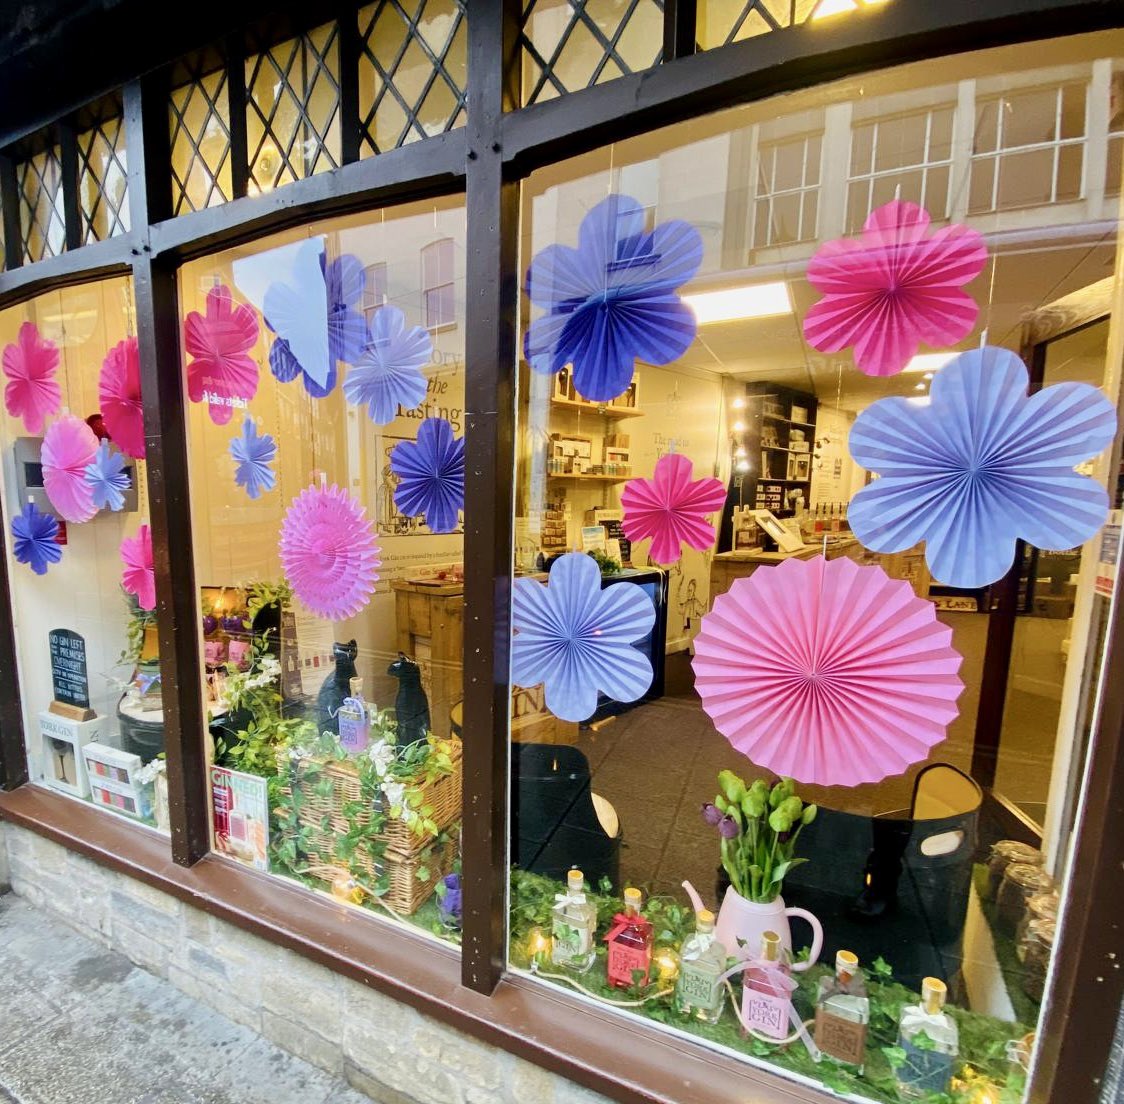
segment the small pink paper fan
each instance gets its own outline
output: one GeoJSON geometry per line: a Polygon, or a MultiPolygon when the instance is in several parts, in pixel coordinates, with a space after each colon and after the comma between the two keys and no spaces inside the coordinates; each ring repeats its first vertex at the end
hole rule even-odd
{"type": "Polygon", "coordinates": [[[136,596],[141,610],[153,610],[156,606],[153,548],[150,527],[146,524],[140,526],[136,535],[122,539],[120,553],[124,568],[122,576],[122,586],[127,592],[136,596]]]}
{"type": "Polygon", "coordinates": [[[372,523],[367,517],[365,509],[342,489],[333,484],[328,489],[310,485],[291,503],[282,522],[280,542],[280,557],[285,577],[302,603],[315,613],[328,620],[339,621],[355,615],[367,605],[374,590],[380,561],[372,523]]]}
{"type": "Polygon", "coordinates": [[[138,342],[137,337],[129,337],[117,344],[104,358],[99,378],[99,401],[104,422],[111,439],[123,453],[135,459],[145,458],[145,443],[138,342]]]}
{"type": "Polygon", "coordinates": [[[68,414],[53,423],[46,432],[41,449],[41,456],[44,488],[53,507],[67,522],[78,523],[87,521],[97,513],[91,488],[85,477],[87,467],[93,462],[98,448],[98,438],[90,427],[78,417],[68,414]]]}
{"type": "Polygon", "coordinates": [[[7,380],[4,393],[5,408],[12,417],[22,417],[26,431],[35,436],[42,432],[46,416],[54,414],[59,408],[61,401],[61,389],[55,378],[59,362],[59,352],[54,343],[42,337],[34,324],[28,321],[21,325],[15,342],[4,347],[2,359],[3,373],[7,380]]]}
{"type": "Polygon", "coordinates": [[[808,561],[789,560],[776,567],[762,567],[716,599],[695,640],[694,677],[705,710],[728,741],[756,765],[807,783],[850,786],[881,780],[925,759],[959,713],[957,702],[964,686],[957,674],[963,659],[951,646],[951,630],[937,621],[933,604],[915,596],[908,581],[891,579],[880,567],[861,567],[846,558],[827,561],[820,556],[808,561]]]}

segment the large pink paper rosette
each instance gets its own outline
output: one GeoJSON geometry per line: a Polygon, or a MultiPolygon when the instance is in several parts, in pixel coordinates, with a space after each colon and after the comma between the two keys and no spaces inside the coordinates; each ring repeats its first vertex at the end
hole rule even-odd
{"type": "Polygon", "coordinates": [[[210,416],[215,424],[224,425],[230,422],[235,407],[243,407],[256,393],[259,375],[258,364],[249,353],[258,339],[259,323],[253,310],[245,305],[235,306],[230,289],[222,284],[208,290],[204,315],[191,311],[184,320],[184,341],[187,354],[193,358],[187,365],[188,397],[193,402],[207,402],[210,416]]]}
{"type": "Polygon", "coordinates": [[[281,525],[280,556],[285,577],[302,603],[318,615],[332,621],[339,621],[355,615],[367,605],[374,590],[380,562],[372,524],[364,508],[342,489],[334,484],[327,488],[308,486],[290,505],[281,525]]]}
{"type": "Polygon", "coordinates": [[[36,326],[30,322],[24,322],[19,329],[16,342],[5,346],[2,358],[2,369],[7,381],[4,392],[5,408],[12,417],[22,417],[26,431],[36,436],[42,432],[46,416],[56,413],[61,403],[61,389],[55,378],[59,362],[59,352],[55,344],[41,336],[36,326]]]}
{"type": "Polygon", "coordinates": [[[113,347],[104,359],[99,378],[99,401],[104,422],[111,439],[124,454],[136,459],[142,459],[145,455],[144,421],[141,391],[138,339],[130,336],[113,347]]]}
{"type": "Polygon", "coordinates": [[[729,592],[716,598],[695,640],[694,673],[703,707],[721,733],[756,765],[810,784],[851,786],[881,780],[925,759],[959,713],[961,655],[951,647],[951,630],[937,621],[933,604],[915,596],[908,581],[891,579],[880,567],[861,567],[847,558],[828,561],[818,556],[810,560],[789,560],[735,581],[729,592]]]}
{"type": "Polygon", "coordinates": [[[715,529],[705,518],[724,505],[727,490],[717,478],[692,479],[693,464],[686,456],[671,453],[657,460],[652,479],[634,478],[627,483],[621,495],[624,534],[633,542],[651,537],[650,557],[658,564],[672,564],[681,557],[681,543],[700,551],[712,548],[715,538],[715,529]]]}
{"type": "Polygon", "coordinates": [[[140,525],[136,535],[122,539],[120,547],[120,554],[123,566],[122,585],[126,592],[135,595],[142,610],[153,610],[156,606],[153,548],[151,534],[148,524],[140,525]]]}
{"type": "Polygon", "coordinates": [[[921,342],[937,349],[955,344],[970,333],[979,312],[976,302],[961,289],[981,272],[988,255],[980,233],[960,224],[948,225],[927,238],[930,215],[916,204],[895,200],[870,212],[860,239],[837,239],[823,244],[809,263],[807,279],[824,297],[809,309],[803,324],[805,338],[815,349],[832,354],[852,345],[855,364],[868,376],[896,375],[917,352],[921,342]]]}
{"type": "Polygon", "coordinates": [[[41,450],[41,457],[44,488],[54,509],[68,522],[79,523],[87,521],[97,513],[92,490],[86,479],[86,469],[94,461],[98,447],[98,438],[90,427],[77,416],[68,414],[55,421],[46,431],[41,450]]]}

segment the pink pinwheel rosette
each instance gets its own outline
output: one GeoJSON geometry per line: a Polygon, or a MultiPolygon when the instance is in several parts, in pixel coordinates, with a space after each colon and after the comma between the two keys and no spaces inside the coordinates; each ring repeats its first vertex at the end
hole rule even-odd
{"type": "Polygon", "coordinates": [[[138,341],[136,337],[129,337],[114,346],[104,358],[99,378],[99,401],[104,422],[111,439],[124,454],[135,459],[143,459],[145,455],[145,444],[138,341]]]}
{"type": "Polygon", "coordinates": [[[978,315],[978,305],[962,288],[981,273],[988,254],[979,232],[955,223],[926,236],[931,216],[916,204],[895,200],[871,211],[859,239],[838,239],[824,243],[809,263],[807,281],[824,296],[809,309],[804,321],[804,336],[820,352],[835,353],[852,346],[856,367],[869,376],[889,376],[899,373],[923,343],[936,349],[954,345],[970,333],[978,315]]]}
{"type": "Polygon", "coordinates": [[[148,524],[140,526],[135,536],[123,538],[120,547],[120,554],[123,566],[122,585],[125,591],[136,596],[139,605],[142,610],[154,610],[156,605],[153,547],[151,533],[148,524]]]}
{"type": "Polygon", "coordinates": [[[54,509],[68,522],[79,523],[87,521],[97,513],[98,508],[94,501],[92,489],[86,479],[86,469],[95,459],[99,442],[93,430],[77,416],[67,414],[55,421],[46,431],[41,450],[44,489],[54,509]]]}
{"type": "Polygon", "coordinates": [[[281,525],[280,556],[285,577],[302,603],[318,615],[333,622],[354,616],[366,606],[375,587],[380,559],[372,524],[365,511],[346,491],[333,484],[329,487],[308,486],[290,505],[281,525]]]}
{"type": "Polygon", "coordinates": [[[218,285],[210,289],[207,295],[205,313],[190,312],[183,323],[185,350],[191,359],[187,367],[188,398],[193,402],[207,402],[211,419],[215,424],[224,425],[230,422],[235,407],[243,407],[256,394],[259,376],[258,364],[249,353],[258,340],[259,326],[256,314],[246,305],[235,306],[229,287],[218,285]]]}
{"type": "Polygon", "coordinates": [[[698,550],[708,550],[714,545],[715,529],[705,518],[724,505],[727,490],[717,478],[692,479],[693,464],[686,456],[672,453],[659,458],[651,479],[635,478],[627,483],[621,495],[624,534],[633,542],[651,537],[650,557],[655,563],[666,565],[676,562],[681,556],[681,543],[698,550]]]}
{"type": "Polygon", "coordinates": [[[735,581],[729,592],[716,598],[696,638],[693,670],[704,709],[731,744],[758,766],[809,784],[850,786],[879,781],[925,759],[959,713],[957,701],[964,688],[958,673],[963,658],[951,646],[951,630],[937,621],[933,604],[915,596],[907,580],[893,580],[879,567],[862,567],[846,558],[829,561],[819,557],[807,561],[789,560],[735,581]]]}
{"type": "Polygon", "coordinates": [[[6,381],[4,395],[5,408],[10,416],[22,418],[26,432],[36,435],[42,433],[46,417],[57,412],[61,402],[61,389],[55,377],[60,359],[57,347],[50,341],[42,337],[34,323],[24,322],[19,329],[16,342],[5,346],[2,358],[2,368],[6,381]]]}

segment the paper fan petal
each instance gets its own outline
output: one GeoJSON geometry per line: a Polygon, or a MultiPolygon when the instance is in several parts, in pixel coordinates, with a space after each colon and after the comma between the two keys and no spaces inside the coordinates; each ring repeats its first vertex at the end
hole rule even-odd
{"type": "Polygon", "coordinates": [[[55,518],[48,514],[41,513],[33,502],[28,502],[11,523],[13,554],[17,562],[28,565],[38,575],[45,575],[50,564],[59,562],[62,555],[62,548],[57,542],[59,527],[55,518]]]}
{"type": "Polygon", "coordinates": [[[136,536],[122,539],[120,553],[123,565],[122,586],[127,592],[136,596],[141,610],[154,610],[156,605],[153,550],[151,534],[148,524],[140,525],[136,536]]]}
{"type": "Polygon", "coordinates": [[[371,419],[377,424],[387,424],[397,416],[398,407],[411,411],[422,402],[428,386],[421,369],[432,358],[432,339],[422,327],[406,328],[404,314],[397,308],[387,304],[374,313],[368,342],[345,378],[343,386],[346,399],[356,405],[366,405],[371,419]]]}
{"type": "Polygon", "coordinates": [[[294,254],[288,280],[277,280],[266,289],[263,302],[263,313],[272,329],[285,341],[304,372],[321,388],[326,388],[333,359],[329,345],[329,309],[325,274],[322,264],[324,244],[321,238],[309,238],[294,254]]]}
{"type": "Polygon", "coordinates": [[[87,521],[97,513],[91,488],[85,478],[87,468],[94,460],[98,447],[98,438],[86,423],[74,415],[64,415],[49,427],[44,437],[41,452],[44,488],[52,505],[59,515],[69,522],[78,523],[87,521]]]}
{"type": "Polygon", "coordinates": [[[890,579],[880,567],[861,567],[849,559],[827,561],[820,557],[761,568],[715,599],[713,609],[703,617],[692,664],[703,707],[723,735],[758,766],[811,784],[851,786],[880,780],[926,758],[931,748],[945,738],[947,726],[958,714],[961,657],[951,646],[951,631],[938,621],[932,604],[914,595],[908,581],[890,579]],[[779,620],[786,626],[782,634],[768,629],[779,620]]]}
{"type": "Polygon", "coordinates": [[[273,438],[269,434],[259,435],[255,420],[248,415],[244,420],[241,434],[231,440],[229,451],[235,462],[235,483],[245,489],[250,498],[256,500],[265,491],[273,490],[277,478],[270,466],[276,455],[277,448],[273,438]]]}
{"type": "Polygon", "coordinates": [[[291,502],[282,523],[280,542],[280,558],[285,577],[302,603],[318,615],[332,621],[343,620],[360,612],[368,603],[378,577],[379,555],[372,524],[364,508],[335,484],[327,488],[309,486],[291,502]]]}
{"type": "Polygon", "coordinates": [[[226,424],[232,419],[234,407],[243,406],[256,394],[258,383],[258,364],[248,352],[258,342],[259,324],[253,310],[245,305],[235,306],[229,287],[219,284],[208,291],[204,315],[191,311],[184,320],[184,345],[190,360],[187,367],[187,389],[190,402],[208,402],[209,415],[215,424],[226,424]]]}
{"type": "Polygon", "coordinates": [[[136,337],[129,337],[117,344],[104,359],[99,377],[99,401],[104,422],[110,437],[122,452],[133,458],[145,458],[145,438],[138,341],[136,337]]]}
{"type": "Polygon", "coordinates": [[[99,509],[109,509],[115,512],[124,508],[125,494],[131,488],[131,481],[122,454],[111,452],[109,440],[101,440],[94,459],[85,470],[85,480],[90,488],[94,505],[99,509]]]}
{"type": "Polygon", "coordinates": [[[546,585],[531,579],[516,579],[512,599],[512,680],[523,688],[543,684],[547,706],[554,715],[569,721],[585,721],[596,709],[599,691],[622,703],[639,699],[650,686],[653,674],[649,659],[633,645],[650,634],[655,622],[655,608],[644,591],[631,582],[602,587],[601,573],[596,563],[584,553],[567,553],[554,562],[546,585]]]}
{"type": "Polygon", "coordinates": [[[416,442],[401,442],[395,446],[390,455],[390,469],[400,479],[394,493],[395,506],[403,514],[411,517],[422,516],[433,533],[447,533],[455,530],[459,520],[459,513],[464,507],[464,439],[456,438],[449,422],[439,418],[426,418],[419,426],[416,442]]]}
{"type": "Polygon", "coordinates": [[[61,403],[61,389],[55,377],[59,362],[59,352],[54,343],[42,337],[33,322],[23,322],[19,329],[16,342],[5,347],[2,358],[2,371],[7,380],[4,392],[5,408],[10,416],[22,418],[26,431],[34,436],[42,433],[46,417],[57,412],[61,403]]]}

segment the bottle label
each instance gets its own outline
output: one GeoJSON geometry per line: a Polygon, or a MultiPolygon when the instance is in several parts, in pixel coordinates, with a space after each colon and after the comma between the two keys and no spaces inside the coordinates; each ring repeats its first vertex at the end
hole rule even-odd
{"type": "Polygon", "coordinates": [[[633,971],[641,971],[639,985],[647,985],[651,956],[650,947],[633,947],[615,940],[609,943],[607,961],[607,973],[609,982],[617,986],[630,987],[634,984],[633,971]]]}
{"type": "Polygon", "coordinates": [[[815,1041],[820,1050],[832,1058],[855,1066],[861,1066],[865,1061],[866,1025],[847,1020],[835,1015],[821,1007],[816,1009],[815,1022],[815,1041]]]}
{"type": "Polygon", "coordinates": [[[552,926],[553,950],[552,957],[555,964],[564,964],[588,954],[592,946],[591,932],[586,928],[570,924],[555,917],[552,926]]]}
{"type": "Polygon", "coordinates": [[[683,963],[678,981],[678,997],[681,1004],[712,1011],[719,1005],[722,999],[722,989],[717,974],[692,963],[683,963]]]}
{"type": "Polygon", "coordinates": [[[951,1078],[953,1061],[952,1056],[939,1050],[921,1049],[908,1040],[901,1040],[900,1044],[906,1053],[906,1058],[897,1071],[897,1078],[903,1089],[910,1095],[922,1096],[931,1093],[942,1093],[948,1090],[951,1078]]]}
{"type": "Polygon", "coordinates": [[[362,709],[340,708],[338,715],[338,723],[340,744],[344,751],[350,754],[355,754],[365,749],[368,745],[369,733],[366,715],[362,709]]]}
{"type": "Polygon", "coordinates": [[[748,1024],[763,1034],[779,1039],[785,1038],[789,1033],[788,1000],[769,993],[759,992],[747,986],[743,991],[743,1017],[748,1024]]]}

